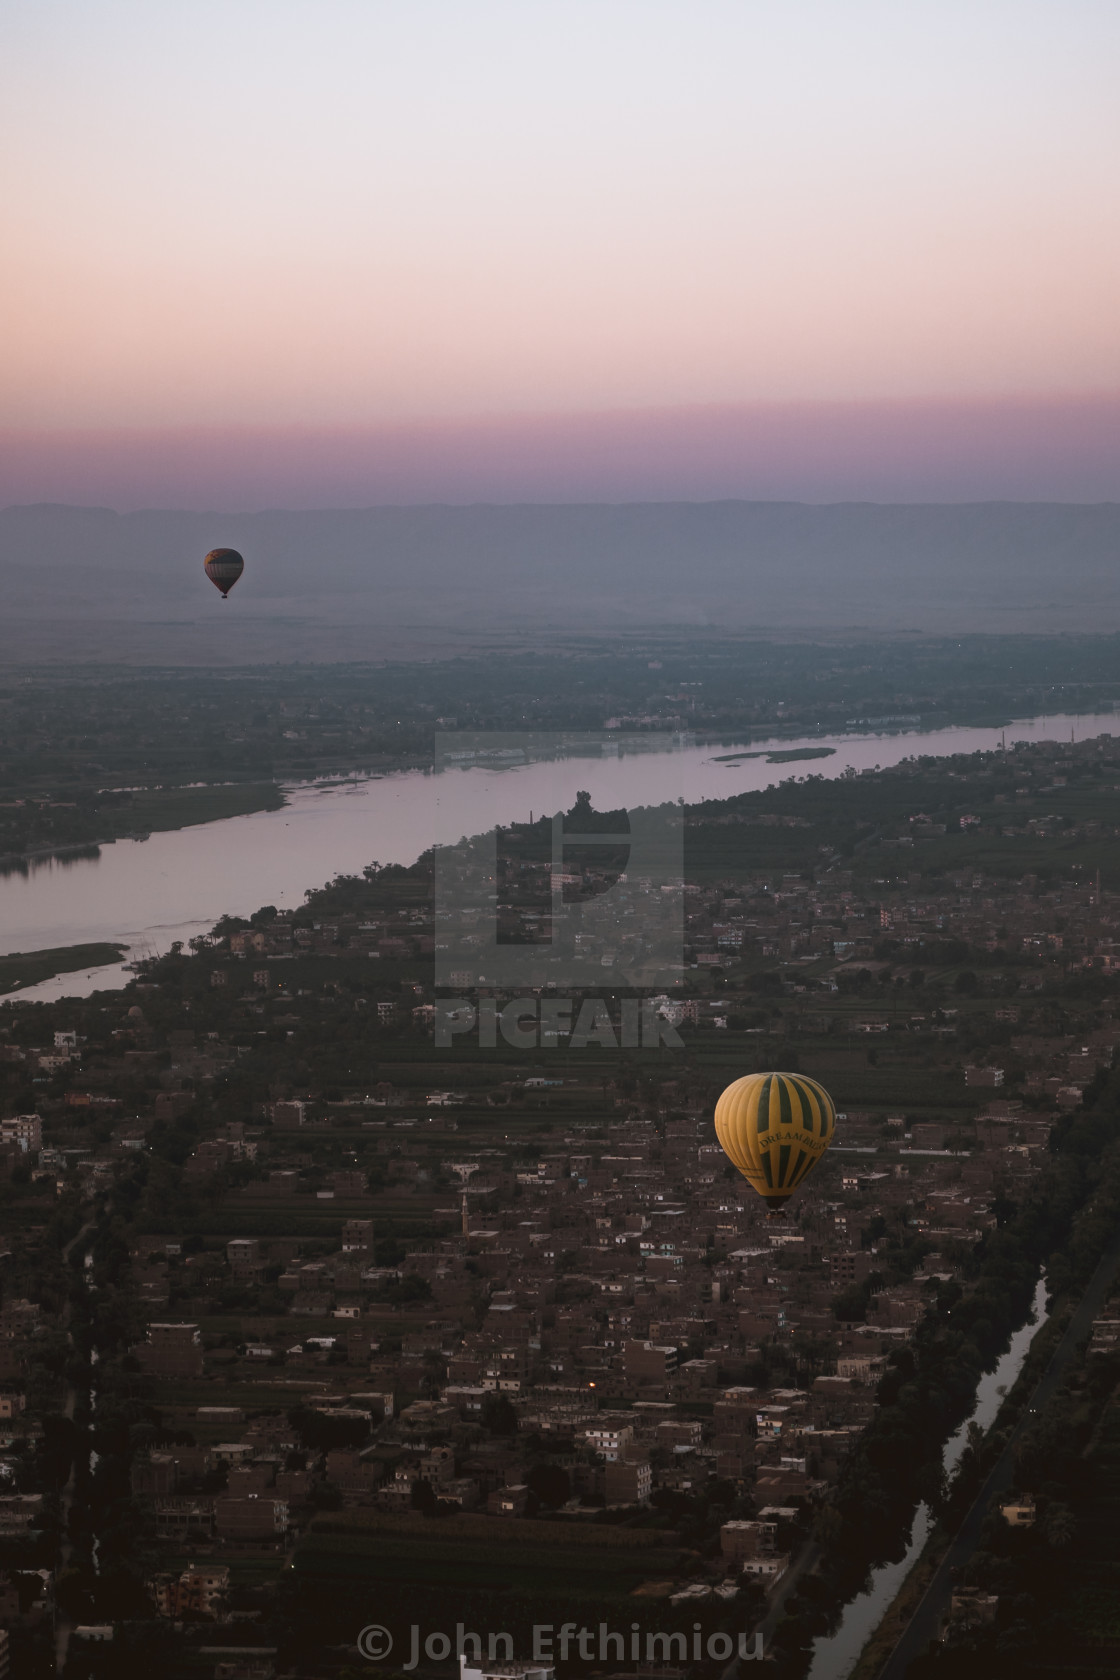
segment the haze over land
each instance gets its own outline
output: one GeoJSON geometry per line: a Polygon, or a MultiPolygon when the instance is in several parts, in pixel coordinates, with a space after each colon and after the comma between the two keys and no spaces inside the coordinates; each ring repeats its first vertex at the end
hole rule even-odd
{"type": "Polygon", "coordinates": [[[328,661],[440,653],[557,633],[599,637],[658,627],[826,634],[1107,631],[1120,630],[1120,506],[1002,503],[944,506],[730,502],[664,504],[381,508],[217,515],[169,510],[119,514],[106,509],[43,505],[0,512],[0,570],[6,606],[0,654],[20,663],[97,658],[142,663],[222,664],[289,658],[328,661]],[[236,594],[223,606],[202,573],[202,555],[218,542],[241,548],[248,566],[236,594]]]}

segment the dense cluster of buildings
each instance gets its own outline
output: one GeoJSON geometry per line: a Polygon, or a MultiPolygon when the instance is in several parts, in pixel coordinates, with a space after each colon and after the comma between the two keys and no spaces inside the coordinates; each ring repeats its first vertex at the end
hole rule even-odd
{"type": "MultiPolygon", "coordinates": [[[[0,1181],[14,1206],[77,1198],[85,1210],[146,1159],[181,1197],[138,1194],[122,1287],[137,1325],[125,1361],[172,1439],[133,1453],[129,1494],[151,1541],[177,1562],[147,1580],[152,1610],[175,1623],[234,1616],[239,1559],[283,1561],[321,1511],[389,1519],[438,1510],[498,1524],[546,1514],[579,1523],[610,1507],[699,1513],[719,1487],[722,1518],[699,1543],[701,1571],[671,1584],[675,1595],[775,1589],[878,1403],[879,1379],[941,1288],[964,1278],[967,1253],[1038,1174],[1055,1124],[1079,1105],[1120,1042],[1108,978],[1120,960],[1120,908],[1092,871],[1000,877],[976,867],[929,873],[922,848],[939,824],[919,810],[854,860],[823,849],[816,867],[679,888],[685,943],[682,979],[646,1000],[683,1046],[628,1060],[604,1043],[563,1060],[564,1040],[480,1059],[463,1035],[447,1057],[432,1044],[432,917],[413,908],[326,916],[315,909],[219,931],[190,958],[204,978],[189,1006],[170,1007],[158,970],[97,1017],[55,1005],[50,1032],[0,1030],[0,1075],[17,1095],[0,1116],[0,1181]],[[715,1142],[714,1096],[739,1071],[798,1065],[838,1095],[836,1143],[785,1219],[769,1220],[715,1142]],[[329,1027],[339,1066],[329,1083],[294,1072],[293,1052],[329,1027]],[[375,1077],[349,1082],[344,1049],[357,1033],[382,1045],[375,1077]]],[[[64,1399],[48,1355],[53,1328],[26,1267],[0,1299],[0,1537],[35,1533],[44,1491],[28,1484],[29,1452],[64,1399]]],[[[50,1581],[34,1601],[0,1576],[0,1633],[48,1613],[50,1581]]],[[[627,916],[648,889],[636,880],[618,904],[627,916]]]]}

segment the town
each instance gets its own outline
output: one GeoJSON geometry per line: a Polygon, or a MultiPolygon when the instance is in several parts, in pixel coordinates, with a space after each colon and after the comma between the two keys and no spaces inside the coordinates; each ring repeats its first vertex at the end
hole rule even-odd
{"type": "MultiPolygon", "coordinates": [[[[434,985],[445,929],[434,912],[432,857],[335,881],[290,913],[267,906],[140,967],[126,991],[0,1010],[0,1182],[5,1234],[0,1277],[0,1674],[115,1674],[145,1656],[176,1675],[252,1680],[368,1673],[358,1640],[368,1623],[390,1630],[385,1672],[404,1667],[411,1626],[502,1630],[525,1659],[536,1623],[636,1628],[668,1668],[689,1669],[692,1634],[760,1637],[783,1672],[799,1673],[841,1599],[899,1542],[979,1379],[1026,1318],[1042,1267],[1051,1297],[1079,1288],[1077,1221],[1095,1184],[1055,1193],[1056,1175],[1096,1114],[1101,1149],[1117,1140],[1110,1077],[1120,1036],[1120,881],[1114,870],[1120,750],[1107,737],[902,765],[829,782],[811,775],[685,812],[680,975],[640,1000],[660,1030],[628,1040],[625,963],[556,1014],[537,823],[504,835],[501,917],[542,961],[528,1033],[525,1002],[458,967],[453,978],[498,1031],[438,1033],[461,1002],[434,985]],[[769,1218],[717,1145],[711,1117],[720,1090],[740,1074],[770,1067],[810,1073],[838,1105],[836,1142],[782,1219],[769,1218]],[[601,1028],[579,1040],[572,1030],[590,1000],[601,1028]]],[[[666,915],[664,886],[630,877],[604,849],[563,865],[570,896],[613,895],[621,948],[666,915]]],[[[1046,1503],[1039,1471],[1006,1501],[1012,1527],[1046,1503]]],[[[943,1636],[976,1619],[976,1598],[962,1592],[943,1636]]],[[[623,1672],[571,1648],[571,1672],[623,1672]]]]}

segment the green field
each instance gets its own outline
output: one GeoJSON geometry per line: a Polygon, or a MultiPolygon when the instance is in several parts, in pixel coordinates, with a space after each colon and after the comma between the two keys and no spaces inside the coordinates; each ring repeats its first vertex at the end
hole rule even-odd
{"type": "Polygon", "coordinates": [[[294,1620],[320,1624],[324,1615],[344,1629],[374,1618],[390,1628],[398,1645],[412,1623],[431,1629],[462,1623],[469,1628],[509,1631],[518,1649],[527,1648],[533,1624],[557,1624],[570,1618],[590,1626],[605,1620],[613,1627],[667,1630],[678,1625],[691,1628],[697,1618],[708,1627],[729,1617],[727,1604],[678,1607],[639,1591],[649,1583],[679,1580],[695,1566],[695,1554],[683,1549],[673,1532],[586,1523],[496,1521],[469,1515],[435,1521],[362,1512],[338,1517],[320,1515],[300,1541],[292,1564],[294,1620]]]}
{"type": "Polygon", "coordinates": [[[410,1537],[396,1533],[324,1533],[317,1523],[298,1546],[296,1569],[312,1574],[375,1575],[380,1582],[415,1582],[434,1588],[442,1585],[556,1593],[562,1585],[574,1591],[608,1596],[627,1595],[653,1574],[671,1575],[683,1562],[681,1552],[634,1546],[603,1547],[595,1543],[598,1536],[591,1524],[582,1529],[572,1525],[572,1543],[559,1545],[552,1537],[559,1524],[533,1524],[549,1531],[541,1541],[526,1539],[523,1524],[505,1545],[497,1536],[483,1540],[469,1532],[459,1538],[453,1533],[453,1520],[442,1524],[428,1523],[425,1531],[410,1537]]]}

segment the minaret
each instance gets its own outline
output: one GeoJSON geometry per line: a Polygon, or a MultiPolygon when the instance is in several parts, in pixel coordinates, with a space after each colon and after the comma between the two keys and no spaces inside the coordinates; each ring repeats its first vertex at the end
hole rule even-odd
{"type": "Polygon", "coordinates": [[[464,1190],[461,1200],[461,1226],[462,1236],[466,1238],[470,1237],[468,1206],[467,1196],[464,1190]]]}

